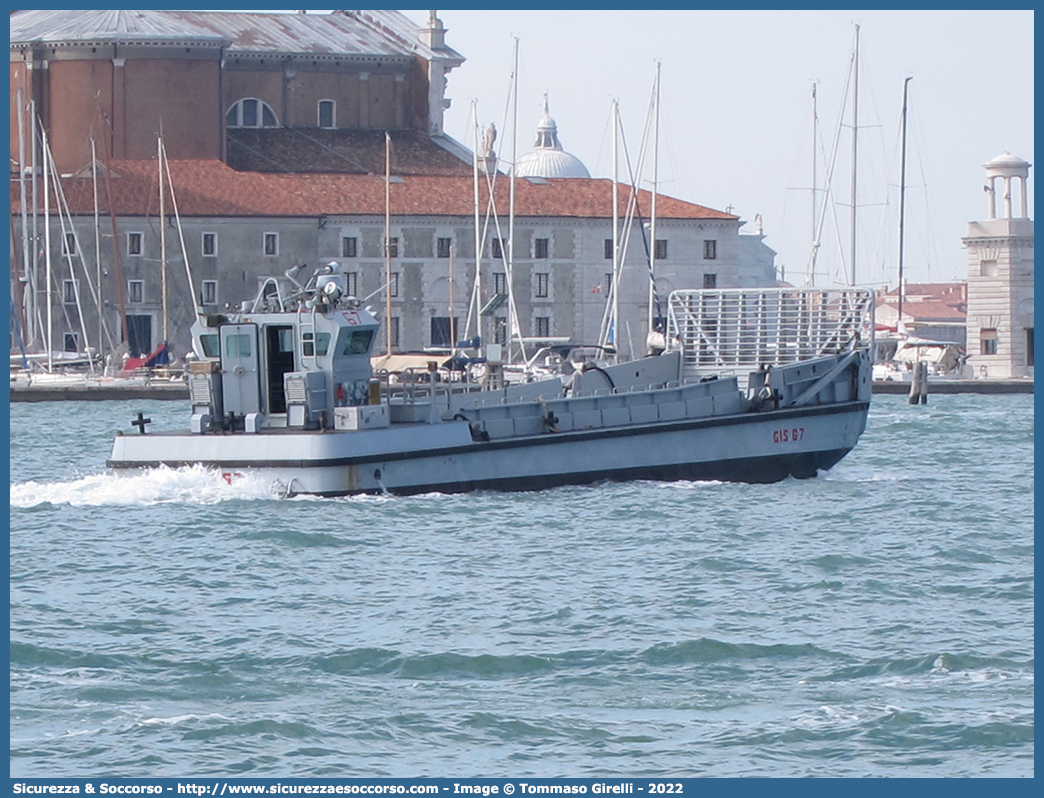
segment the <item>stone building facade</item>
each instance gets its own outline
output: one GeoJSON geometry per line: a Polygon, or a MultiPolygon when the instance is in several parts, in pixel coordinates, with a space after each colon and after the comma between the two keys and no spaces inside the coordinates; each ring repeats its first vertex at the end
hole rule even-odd
{"type": "Polygon", "coordinates": [[[986,164],[988,211],[986,220],[969,223],[969,235],[962,239],[968,250],[969,264],[967,298],[967,344],[969,376],[998,379],[1034,376],[1034,225],[1029,217],[1027,183],[1030,164],[1006,152],[986,164]]]}

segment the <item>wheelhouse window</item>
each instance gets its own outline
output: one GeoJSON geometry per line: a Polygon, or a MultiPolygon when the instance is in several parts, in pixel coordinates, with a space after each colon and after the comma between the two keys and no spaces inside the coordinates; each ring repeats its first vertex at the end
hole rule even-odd
{"type": "Polygon", "coordinates": [[[217,253],[217,233],[209,232],[202,233],[201,250],[203,256],[215,256],[217,253]]]}
{"type": "Polygon", "coordinates": [[[142,255],[142,233],[138,232],[132,232],[127,234],[127,250],[129,255],[142,255]]]}
{"type": "Polygon", "coordinates": [[[226,125],[230,128],[273,128],[279,126],[274,110],[265,102],[256,98],[245,98],[234,103],[226,113],[226,125]]]}
{"type": "Polygon", "coordinates": [[[340,354],[344,356],[361,355],[366,354],[369,350],[374,331],[371,329],[360,330],[356,329],[354,330],[348,330],[343,333],[343,342],[340,349],[340,354]]]}
{"type": "Polygon", "coordinates": [[[324,332],[315,333],[310,331],[302,332],[302,354],[309,357],[317,355],[322,356],[327,354],[331,337],[330,333],[324,332]]]}
{"type": "Polygon", "coordinates": [[[356,237],[342,237],[342,251],[341,253],[342,257],[351,258],[357,257],[358,245],[357,247],[358,241],[356,237]]]}
{"type": "Polygon", "coordinates": [[[703,258],[707,260],[717,259],[717,244],[716,240],[703,240],[703,258]]]}
{"type": "Polygon", "coordinates": [[[335,128],[335,104],[333,100],[320,100],[318,103],[318,128],[335,128]]]}
{"type": "Polygon", "coordinates": [[[263,254],[266,256],[278,256],[278,233],[265,233],[263,239],[263,254]]]}

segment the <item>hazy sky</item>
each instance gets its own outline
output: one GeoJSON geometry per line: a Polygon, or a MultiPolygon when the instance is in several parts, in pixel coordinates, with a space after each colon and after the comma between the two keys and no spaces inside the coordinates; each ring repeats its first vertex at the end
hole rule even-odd
{"type": "MultiPolygon", "coordinates": [[[[755,214],[761,214],[766,240],[792,283],[804,280],[812,237],[812,84],[816,80],[820,125],[819,188],[825,188],[826,165],[838,134],[838,120],[852,58],[856,23],[860,26],[857,282],[894,282],[898,247],[899,126],[903,79],[910,75],[905,265],[909,281],[940,281],[966,277],[966,255],[960,242],[969,221],[986,217],[983,164],[1007,150],[1033,164],[1033,11],[519,11],[439,10],[449,44],[468,59],[449,75],[446,133],[471,146],[470,103],[475,98],[482,127],[496,121],[500,156],[511,158],[511,119],[507,112],[514,36],[519,38],[519,156],[531,148],[545,91],[565,149],[580,158],[596,178],[612,174],[610,102],[618,99],[627,147],[636,162],[650,103],[656,60],[662,64],[659,182],[662,193],[740,215],[752,231],[755,214]]],[[[839,230],[829,220],[820,239],[819,282],[840,276],[839,238],[848,257],[852,112],[847,109],[831,186],[839,230]]],[[[412,19],[425,25],[428,11],[404,11],[412,19]]],[[[1036,174],[1030,170],[1030,216],[1036,174]]],[[[651,166],[647,164],[644,187],[650,187],[651,166]]]]}

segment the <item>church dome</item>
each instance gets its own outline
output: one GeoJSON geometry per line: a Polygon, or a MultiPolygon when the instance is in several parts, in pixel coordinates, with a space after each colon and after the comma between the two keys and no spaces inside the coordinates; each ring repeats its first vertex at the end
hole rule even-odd
{"type": "Polygon", "coordinates": [[[537,136],[534,149],[518,158],[515,168],[515,175],[519,177],[564,178],[590,178],[589,172],[579,159],[563,150],[557,135],[557,126],[554,119],[549,114],[547,94],[544,94],[544,115],[537,126],[537,136]]]}

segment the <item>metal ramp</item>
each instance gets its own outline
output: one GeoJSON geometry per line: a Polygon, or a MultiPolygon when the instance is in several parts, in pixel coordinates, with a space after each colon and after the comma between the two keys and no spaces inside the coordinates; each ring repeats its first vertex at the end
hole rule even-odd
{"type": "Polygon", "coordinates": [[[668,299],[669,348],[682,350],[682,379],[691,380],[714,374],[735,374],[742,377],[751,370],[794,363],[872,347],[874,298],[873,290],[864,288],[754,288],[745,289],[679,290],[671,293],[668,299]]]}

